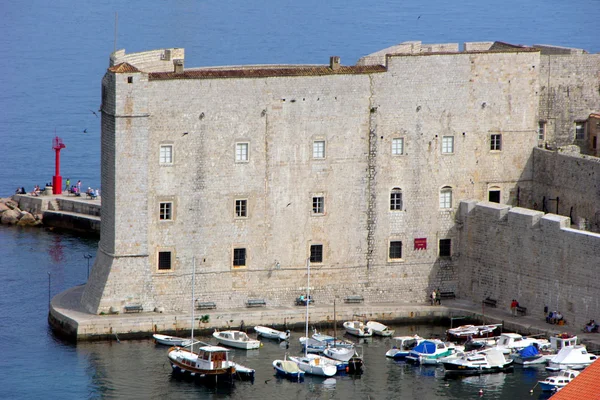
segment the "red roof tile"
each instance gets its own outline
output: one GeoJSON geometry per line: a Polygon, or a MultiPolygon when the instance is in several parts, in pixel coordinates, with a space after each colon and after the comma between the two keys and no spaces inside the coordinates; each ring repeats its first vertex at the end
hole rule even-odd
{"type": "Polygon", "coordinates": [[[551,397],[551,400],[600,400],[600,358],[591,365],[583,370],[577,377],[561,390],[551,397]]]}
{"type": "Polygon", "coordinates": [[[116,73],[131,73],[140,72],[137,68],[132,65],[125,62],[116,65],[107,69],[110,71],[116,73]]]}
{"type": "Polygon", "coordinates": [[[379,73],[387,71],[386,67],[379,65],[370,65],[366,66],[341,66],[336,71],[327,66],[286,67],[276,68],[259,68],[219,69],[209,69],[185,70],[181,73],[169,72],[155,72],[149,73],[149,80],[190,79],[208,79],[231,78],[255,78],[278,77],[311,76],[338,75],[379,73]]]}

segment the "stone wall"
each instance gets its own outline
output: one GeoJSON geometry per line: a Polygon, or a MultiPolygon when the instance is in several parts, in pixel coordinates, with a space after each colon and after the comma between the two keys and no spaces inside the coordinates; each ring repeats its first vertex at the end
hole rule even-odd
{"type": "Polygon", "coordinates": [[[513,298],[528,309],[529,314],[544,318],[544,307],[561,312],[574,330],[591,320],[600,318],[600,281],[596,278],[600,270],[600,234],[570,229],[569,218],[532,210],[491,203],[479,203],[475,201],[463,201],[460,206],[459,228],[461,259],[459,296],[479,302],[488,297],[498,300],[498,307],[508,309],[513,298]]]}

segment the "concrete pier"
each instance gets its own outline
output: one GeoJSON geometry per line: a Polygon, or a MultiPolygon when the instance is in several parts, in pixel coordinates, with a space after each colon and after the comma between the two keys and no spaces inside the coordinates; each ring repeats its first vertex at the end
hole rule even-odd
{"type": "MultiPolygon", "coordinates": [[[[532,315],[512,317],[509,310],[489,308],[463,300],[445,301],[443,305],[433,306],[427,304],[407,303],[347,304],[340,300],[336,305],[336,319],[339,325],[343,321],[356,319],[363,320],[368,319],[390,324],[449,324],[449,318],[460,316],[486,323],[504,324],[504,330],[516,332],[526,335],[538,335],[547,337],[564,332],[575,334],[580,338],[580,342],[587,345],[590,351],[600,351],[600,333],[582,333],[582,327],[569,325],[561,326],[546,324],[544,315],[532,315]]],[[[149,338],[155,332],[184,336],[188,334],[191,328],[191,313],[163,313],[147,310],[137,313],[95,315],[85,312],[79,304],[85,285],[80,285],[57,295],[52,299],[49,314],[49,322],[56,333],[75,341],[81,341],[149,338]]],[[[226,309],[196,310],[194,330],[200,333],[212,333],[214,329],[239,328],[242,324],[249,329],[256,325],[280,327],[302,331],[305,326],[306,308],[301,306],[271,307],[226,309]]],[[[317,304],[309,307],[310,325],[322,326],[332,326],[334,319],[333,304],[317,304]]],[[[464,324],[465,320],[456,320],[454,326],[464,324]]]]}

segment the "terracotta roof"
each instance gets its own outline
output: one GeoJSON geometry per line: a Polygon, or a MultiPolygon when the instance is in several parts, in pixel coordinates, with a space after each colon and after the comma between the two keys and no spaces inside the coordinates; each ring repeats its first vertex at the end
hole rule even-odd
{"type": "Polygon", "coordinates": [[[107,69],[110,71],[116,73],[131,73],[140,72],[137,68],[132,65],[125,62],[116,65],[107,69]]]}
{"type": "Polygon", "coordinates": [[[577,377],[561,390],[551,397],[551,400],[600,400],[600,358],[583,370],[577,377]]]}
{"type": "Polygon", "coordinates": [[[185,70],[181,73],[169,72],[155,72],[149,73],[149,80],[191,79],[208,79],[231,78],[255,78],[278,77],[313,76],[336,75],[361,74],[378,73],[384,72],[388,69],[381,65],[370,65],[368,66],[341,66],[335,71],[328,66],[285,67],[277,68],[260,68],[220,69],[211,69],[185,70]]]}

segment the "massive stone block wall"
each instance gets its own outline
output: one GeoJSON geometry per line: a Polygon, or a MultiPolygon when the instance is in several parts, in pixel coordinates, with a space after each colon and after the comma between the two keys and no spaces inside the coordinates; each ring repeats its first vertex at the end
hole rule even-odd
{"type": "Polygon", "coordinates": [[[557,152],[534,148],[533,153],[534,177],[534,208],[566,216],[571,218],[571,223],[583,229],[600,232],[600,159],[575,153],[557,152]]]}
{"type": "Polygon", "coordinates": [[[582,326],[592,318],[598,319],[600,315],[600,283],[596,277],[600,271],[600,234],[570,229],[569,218],[532,210],[491,203],[479,203],[475,201],[464,201],[460,206],[459,230],[461,258],[460,295],[477,303],[488,297],[498,300],[499,307],[508,309],[513,298],[517,299],[522,306],[527,307],[528,313],[544,318],[544,307],[562,312],[571,326],[582,326]]]}

